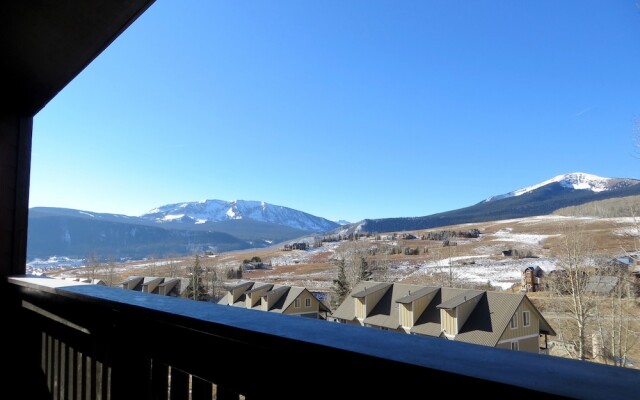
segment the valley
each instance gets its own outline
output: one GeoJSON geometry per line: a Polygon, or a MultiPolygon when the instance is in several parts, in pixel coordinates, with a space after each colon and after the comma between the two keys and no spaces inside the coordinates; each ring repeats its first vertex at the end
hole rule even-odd
{"type": "MultiPolygon", "coordinates": [[[[637,221],[633,218],[600,218],[556,216],[550,215],[489,222],[454,225],[435,229],[364,236],[357,240],[345,240],[333,242],[324,242],[322,246],[303,250],[283,251],[283,244],[266,248],[202,255],[201,262],[205,268],[225,271],[239,268],[244,260],[259,257],[265,265],[265,269],[243,270],[243,279],[302,286],[315,291],[331,292],[336,273],[335,260],[339,258],[350,258],[354,253],[363,254],[369,264],[378,267],[375,278],[405,283],[448,285],[450,276],[453,286],[466,287],[488,287],[498,290],[507,290],[519,285],[521,270],[528,266],[538,266],[546,272],[555,270],[558,257],[562,255],[562,244],[566,232],[579,231],[590,244],[590,250],[594,256],[609,258],[637,252],[639,238],[637,221]],[[451,238],[448,246],[437,240],[424,240],[419,237],[435,231],[466,231],[477,228],[480,232],[479,238],[451,238]],[[419,249],[415,255],[403,254],[404,248],[419,249]],[[408,233],[413,234],[417,239],[401,238],[408,233]],[[520,255],[502,255],[509,250],[520,255]],[[400,254],[388,254],[397,249],[400,254]],[[396,239],[387,238],[394,234],[396,239]]],[[[101,280],[111,271],[111,282],[121,281],[132,275],[159,276],[185,276],[193,262],[192,256],[119,263],[101,263],[97,266],[77,267],[52,271],[49,276],[80,277],[92,274],[101,280]]]]}

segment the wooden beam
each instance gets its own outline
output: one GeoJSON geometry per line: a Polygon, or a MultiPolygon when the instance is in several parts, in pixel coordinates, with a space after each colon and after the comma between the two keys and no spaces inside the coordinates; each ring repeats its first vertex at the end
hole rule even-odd
{"type": "Polygon", "coordinates": [[[32,118],[8,114],[1,114],[0,119],[0,183],[3,187],[0,191],[0,275],[4,280],[7,276],[24,274],[26,270],[26,259],[28,220],[28,210],[31,152],[32,130],[32,118]]]}

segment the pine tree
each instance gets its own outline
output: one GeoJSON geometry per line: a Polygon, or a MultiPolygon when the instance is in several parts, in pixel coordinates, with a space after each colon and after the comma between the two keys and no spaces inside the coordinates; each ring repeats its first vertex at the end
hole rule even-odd
{"type": "Polygon", "coordinates": [[[345,272],[346,267],[346,263],[344,259],[338,259],[336,262],[336,266],[338,270],[338,274],[337,278],[333,280],[334,287],[334,291],[337,297],[334,300],[336,306],[340,305],[351,289],[345,272]]]}
{"type": "Polygon", "coordinates": [[[204,271],[200,263],[199,255],[196,255],[193,266],[191,267],[189,284],[186,289],[184,295],[186,297],[198,301],[203,301],[208,299],[207,291],[204,285],[204,280],[203,276],[204,271]]]}

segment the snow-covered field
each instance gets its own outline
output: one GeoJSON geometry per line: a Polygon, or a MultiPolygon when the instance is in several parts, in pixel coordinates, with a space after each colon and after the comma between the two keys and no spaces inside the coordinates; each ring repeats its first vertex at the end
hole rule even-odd
{"type": "Polygon", "coordinates": [[[271,263],[272,267],[300,264],[308,263],[313,257],[322,252],[334,252],[340,246],[340,242],[325,242],[322,247],[312,248],[308,250],[294,250],[283,252],[283,254],[276,257],[271,257],[271,263]]]}
{"type": "Polygon", "coordinates": [[[489,282],[493,286],[507,289],[520,281],[522,270],[529,266],[538,266],[546,272],[556,269],[556,261],[553,259],[542,259],[538,258],[526,259],[519,259],[507,258],[500,260],[492,259],[486,256],[474,256],[454,257],[434,262],[424,263],[416,267],[407,277],[415,278],[419,281],[421,277],[426,277],[436,273],[443,273],[447,274],[451,271],[454,279],[458,281],[478,283],[480,284],[489,282]]]}

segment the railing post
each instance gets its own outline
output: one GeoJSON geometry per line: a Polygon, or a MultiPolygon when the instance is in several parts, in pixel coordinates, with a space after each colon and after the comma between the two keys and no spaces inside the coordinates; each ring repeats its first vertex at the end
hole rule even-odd
{"type": "MultiPolygon", "coordinates": [[[[132,346],[130,337],[135,336],[135,332],[127,332],[127,325],[122,324],[118,321],[114,325],[111,331],[111,339],[103,338],[103,342],[111,342],[108,358],[112,361],[108,364],[111,368],[111,399],[135,399],[139,400],[151,398],[151,360],[144,350],[138,346],[132,346]]],[[[132,343],[136,343],[135,338],[132,343]]]]}
{"type": "Polygon", "coordinates": [[[189,374],[175,368],[171,368],[170,381],[170,400],[187,400],[189,397],[189,374]]]}

